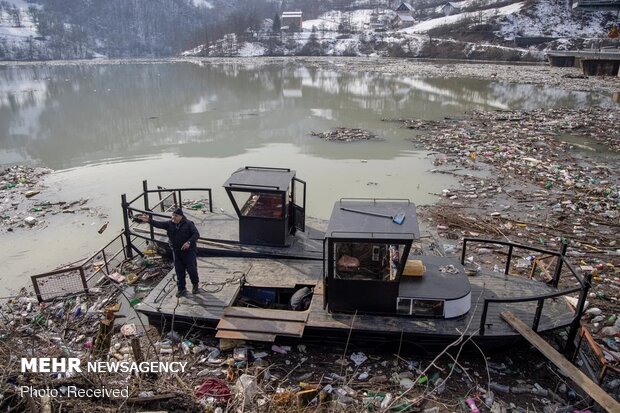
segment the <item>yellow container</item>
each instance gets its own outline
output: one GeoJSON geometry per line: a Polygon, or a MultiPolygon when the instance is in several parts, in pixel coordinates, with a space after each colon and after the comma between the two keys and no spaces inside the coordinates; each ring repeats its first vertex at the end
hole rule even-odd
{"type": "Polygon", "coordinates": [[[426,268],[421,260],[407,260],[403,273],[403,276],[423,276],[426,270],[426,268]]]}

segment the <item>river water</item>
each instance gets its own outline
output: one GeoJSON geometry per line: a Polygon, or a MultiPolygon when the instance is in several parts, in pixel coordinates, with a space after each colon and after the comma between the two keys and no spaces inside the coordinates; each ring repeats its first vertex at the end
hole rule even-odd
{"type": "Polygon", "coordinates": [[[0,66],[0,167],[18,163],[34,163],[54,170],[40,199],[69,201],[88,198],[88,206],[97,213],[60,214],[49,218],[45,226],[0,233],[2,244],[0,251],[0,292],[30,284],[28,276],[85,257],[97,250],[122,229],[120,195],[137,196],[145,178],[151,187],[213,187],[216,207],[232,211],[221,185],[234,170],[245,165],[295,168],[298,177],[308,182],[308,215],[327,219],[333,203],[341,197],[409,198],[418,205],[432,203],[441,189],[457,184],[452,176],[431,173],[433,157],[408,141],[414,133],[382,119],[410,118],[433,119],[458,116],[470,110],[533,109],[539,107],[581,107],[603,103],[610,98],[601,94],[560,90],[542,85],[530,85],[471,79],[451,79],[358,73],[352,68],[316,69],[294,61],[274,63],[130,62],[0,66]],[[325,142],[309,134],[340,126],[370,130],[380,137],[381,141],[348,143],[325,142]],[[111,222],[103,236],[96,232],[105,221],[111,222]]]}

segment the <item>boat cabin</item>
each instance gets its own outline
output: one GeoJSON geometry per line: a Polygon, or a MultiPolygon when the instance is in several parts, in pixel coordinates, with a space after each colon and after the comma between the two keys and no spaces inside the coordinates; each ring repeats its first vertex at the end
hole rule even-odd
{"type": "Polygon", "coordinates": [[[445,257],[423,256],[409,257],[413,241],[419,239],[420,235],[414,204],[406,200],[343,199],[334,205],[325,236],[324,252],[325,256],[324,275],[324,302],[330,312],[451,318],[467,314],[471,305],[471,288],[464,270],[457,260],[445,257]]]}
{"type": "Polygon", "coordinates": [[[225,183],[224,187],[232,203],[239,220],[239,241],[243,244],[274,246],[288,246],[296,230],[305,231],[305,221],[306,183],[295,177],[295,171],[283,168],[271,168],[246,166],[235,171],[225,183]]]}

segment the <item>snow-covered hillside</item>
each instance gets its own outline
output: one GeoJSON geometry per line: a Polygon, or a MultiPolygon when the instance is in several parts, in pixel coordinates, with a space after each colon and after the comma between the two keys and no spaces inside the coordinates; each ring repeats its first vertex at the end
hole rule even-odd
{"type": "Polygon", "coordinates": [[[538,40],[548,38],[547,48],[570,48],[571,44],[583,45],[583,38],[604,38],[614,18],[611,12],[575,12],[565,0],[514,1],[498,0],[464,0],[451,3],[456,11],[449,16],[443,15],[441,5],[410,12],[414,22],[403,27],[396,12],[391,9],[377,7],[329,11],[303,21],[301,33],[282,33],[277,36],[257,34],[255,41],[241,41],[235,36],[235,44],[222,45],[222,41],[184,53],[185,55],[236,56],[285,55],[372,56],[468,58],[477,59],[512,60],[539,60],[544,58],[545,44],[526,47],[517,47],[514,40],[519,38],[522,45],[529,36],[538,40]]]}
{"type": "Polygon", "coordinates": [[[505,60],[535,60],[543,58],[545,49],[601,46],[613,22],[617,22],[617,12],[581,12],[573,10],[567,0],[463,0],[451,3],[449,13],[439,1],[416,2],[408,17],[395,12],[398,3],[385,0],[307,0],[296,3],[303,13],[301,32],[273,32],[274,16],[283,13],[283,2],[275,0],[253,0],[249,3],[238,0],[113,0],[106,1],[68,0],[37,0],[41,6],[22,0],[0,1],[0,59],[14,60],[85,58],[104,55],[111,57],[136,56],[233,56],[300,55],[426,57],[505,60]],[[112,13],[110,7],[122,7],[112,13]]]}
{"type": "Polygon", "coordinates": [[[435,28],[442,26],[448,26],[467,20],[474,21],[479,24],[486,23],[492,20],[495,20],[503,16],[509,16],[517,14],[523,8],[524,2],[518,2],[502,7],[494,8],[472,12],[466,12],[438,18],[426,20],[408,28],[402,29],[401,32],[408,33],[423,33],[435,28]]]}
{"type": "Polygon", "coordinates": [[[568,7],[565,0],[547,0],[534,2],[532,6],[522,12],[507,14],[499,25],[499,32],[503,37],[510,39],[516,36],[576,37],[589,38],[606,37],[615,13],[609,12],[576,11],[568,7]]]}
{"type": "Polygon", "coordinates": [[[25,58],[27,57],[27,53],[33,49],[33,44],[39,36],[33,17],[29,10],[29,7],[37,7],[35,4],[28,3],[23,0],[6,0],[0,3],[0,58],[4,57],[10,50],[22,50],[25,58]]]}
{"type": "Polygon", "coordinates": [[[322,14],[319,18],[310,20],[303,21],[302,26],[305,31],[311,31],[314,26],[318,30],[337,31],[339,26],[344,22],[350,25],[353,30],[358,31],[368,30],[374,10],[372,9],[361,9],[350,12],[333,11],[322,14]]]}

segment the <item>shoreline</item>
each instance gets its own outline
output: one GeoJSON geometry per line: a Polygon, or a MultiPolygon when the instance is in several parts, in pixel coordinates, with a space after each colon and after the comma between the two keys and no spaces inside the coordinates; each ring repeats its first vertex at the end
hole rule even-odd
{"type": "Polygon", "coordinates": [[[62,66],[85,65],[155,64],[184,62],[189,63],[218,65],[223,64],[259,65],[280,64],[306,64],[317,68],[341,71],[355,71],[387,74],[392,75],[403,75],[456,78],[461,77],[490,80],[513,83],[546,85],[567,90],[609,93],[620,93],[620,77],[596,76],[582,78],[580,69],[572,67],[552,67],[545,63],[478,61],[439,59],[426,59],[374,57],[296,57],[232,57],[228,58],[216,57],[199,58],[191,57],[182,57],[143,59],[106,59],[30,62],[0,62],[0,67],[23,66],[62,66]],[[513,66],[519,70],[508,71],[513,66]]]}

